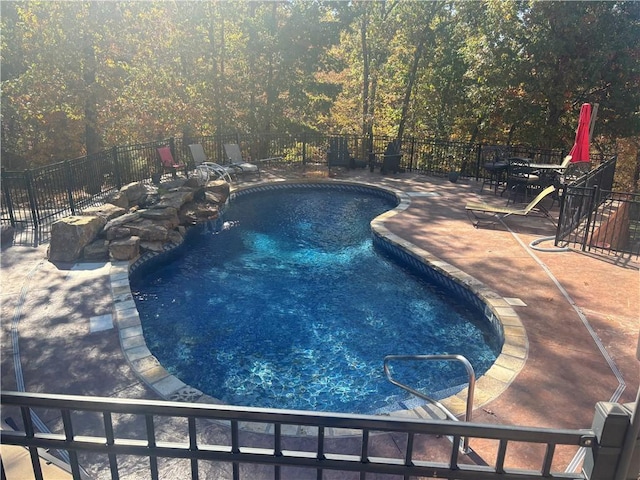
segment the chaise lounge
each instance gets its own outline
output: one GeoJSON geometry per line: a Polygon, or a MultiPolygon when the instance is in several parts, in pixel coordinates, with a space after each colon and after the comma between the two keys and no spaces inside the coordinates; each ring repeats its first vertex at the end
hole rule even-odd
{"type": "Polygon", "coordinates": [[[550,217],[549,212],[541,203],[544,199],[555,191],[555,186],[551,185],[542,190],[530,203],[523,208],[515,208],[506,206],[495,206],[484,203],[470,203],[466,204],[465,209],[474,227],[477,228],[482,225],[489,226],[510,216],[526,216],[530,215],[535,216],[550,217]]]}

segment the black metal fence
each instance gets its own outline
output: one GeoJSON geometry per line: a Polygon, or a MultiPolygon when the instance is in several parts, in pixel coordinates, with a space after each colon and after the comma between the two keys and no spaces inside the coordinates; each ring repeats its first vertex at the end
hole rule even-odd
{"type": "Polygon", "coordinates": [[[560,181],[563,185],[561,208],[556,238],[556,242],[566,241],[576,232],[595,207],[593,195],[595,186],[599,186],[605,190],[611,190],[613,185],[613,177],[618,159],[614,157],[593,170],[582,175],[575,176],[567,175],[560,181]]]}
{"type": "Polygon", "coordinates": [[[637,258],[640,256],[640,194],[617,192],[613,191],[613,182],[617,159],[613,157],[592,171],[563,186],[561,206],[556,237],[556,245],[564,247],[570,245],[583,251],[608,254],[615,253],[637,258]]]}
{"type": "MultiPolygon", "coordinates": [[[[173,138],[140,144],[118,146],[90,155],[20,172],[1,171],[1,223],[32,234],[20,243],[46,243],[50,225],[55,221],[65,216],[81,213],[87,207],[103,203],[107,196],[130,182],[151,180],[153,174],[160,172],[156,154],[157,147],[170,145],[175,160],[194,167],[188,148],[188,144],[201,143],[210,161],[221,164],[225,163],[223,148],[224,143],[238,143],[245,160],[276,157],[289,164],[327,164],[327,148],[333,136],[303,134],[299,135],[265,134],[259,135],[238,134],[227,135],[173,138]]],[[[445,176],[454,171],[463,177],[480,179],[486,174],[482,165],[498,156],[524,156],[538,163],[560,163],[565,153],[560,150],[537,149],[532,147],[487,145],[429,139],[406,138],[402,142],[402,157],[400,165],[401,170],[435,176],[445,176]]],[[[366,161],[372,168],[380,167],[386,145],[395,139],[388,137],[365,137],[353,135],[343,136],[352,156],[366,161]]]]}
{"type": "Polygon", "coordinates": [[[2,392],[3,413],[14,415],[17,431],[1,430],[2,444],[28,446],[36,478],[42,478],[37,448],[66,453],[73,479],[82,479],[81,465],[92,466],[115,480],[126,475],[131,463],[123,459],[140,459],[135,471],[147,478],[234,478],[332,478],[429,477],[447,479],[527,479],[558,478],[580,480],[609,480],[607,467],[615,464],[626,447],[621,441],[625,438],[620,414],[602,427],[612,438],[601,453],[597,430],[576,430],[522,427],[387,416],[376,416],[250,408],[207,404],[11,392],[2,392]],[[478,463],[465,459],[460,452],[463,437],[472,438],[474,442],[495,442],[497,454],[478,463]],[[590,465],[585,472],[565,472],[555,458],[556,453],[585,447],[590,465]],[[536,464],[533,470],[515,468],[511,445],[528,445],[529,462],[536,464]],[[55,433],[44,433],[37,431],[37,415],[62,419],[55,433]],[[350,446],[329,434],[333,428],[353,431],[350,446]],[[298,431],[299,426],[313,433],[302,439],[285,435],[286,431],[298,431]],[[384,445],[392,442],[398,453],[392,454],[384,445]],[[243,431],[242,425],[251,425],[252,432],[243,431]],[[431,445],[440,447],[429,451],[431,445]]]}
{"type": "Polygon", "coordinates": [[[585,187],[567,186],[564,192],[561,210],[558,234],[556,238],[556,246],[572,246],[588,252],[604,254],[614,254],[636,259],[640,258],[640,194],[614,192],[610,190],[600,189],[597,185],[593,187],[585,187]]]}

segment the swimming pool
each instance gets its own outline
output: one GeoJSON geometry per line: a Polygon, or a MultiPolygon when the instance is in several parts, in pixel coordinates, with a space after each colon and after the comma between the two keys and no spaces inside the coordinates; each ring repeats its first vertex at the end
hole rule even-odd
{"type": "MultiPolygon", "coordinates": [[[[477,308],[452,293],[427,282],[373,247],[369,221],[398,203],[388,194],[340,189],[294,187],[239,196],[229,205],[220,231],[204,228],[194,233],[177,253],[145,265],[130,277],[148,348],[170,372],[189,384],[230,404],[362,413],[411,407],[407,396],[384,379],[381,362],[386,354],[458,353],[468,357],[479,376],[493,364],[500,347],[494,331],[477,308]]],[[[466,381],[464,370],[456,364],[428,365],[394,369],[394,376],[431,395],[441,391],[442,397],[466,381]]]]}

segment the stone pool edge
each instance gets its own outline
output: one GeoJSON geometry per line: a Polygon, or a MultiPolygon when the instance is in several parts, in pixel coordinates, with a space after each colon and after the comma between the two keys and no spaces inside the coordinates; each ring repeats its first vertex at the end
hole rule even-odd
{"type": "MultiPolygon", "coordinates": [[[[493,400],[506,390],[524,366],[528,355],[528,340],[524,326],[518,315],[508,301],[474,277],[397,235],[390,231],[385,225],[386,220],[408,209],[411,203],[411,197],[407,192],[391,190],[400,201],[397,207],[376,217],[371,223],[372,232],[395,250],[420,263],[434,272],[434,280],[444,284],[449,288],[454,284],[473,295],[477,300],[476,304],[482,302],[485,317],[492,325],[497,334],[502,337],[503,343],[500,353],[491,367],[476,381],[474,395],[474,410],[493,400]]],[[[439,401],[456,416],[464,416],[466,412],[466,404],[468,393],[468,386],[455,394],[439,401]]],[[[394,416],[429,419],[434,417],[434,410],[427,404],[415,408],[399,410],[388,414],[394,416]]]]}
{"type": "MultiPolygon", "coordinates": [[[[484,314],[504,340],[500,354],[492,366],[476,382],[474,402],[474,409],[478,408],[499,396],[507,388],[524,366],[528,355],[528,341],[525,329],[518,315],[507,301],[478,280],[390,231],[385,225],[385,221],[410,207],[411,196],[405,192],[364,182],[313,179],[305,181],[282,181],[250,185],[232,190],[231,198],[241,192],[259,188],[279,188],[298,185],[342,184],[346,186],[364,187],[394,195],[399,203],[395,208],[380,215],[371,221],[372,232],[377,239],[421,263],[442,278],[469,292],[480,302],[484,304],[484,314]]],[[[136,375],[157,394],[165,400],[211,404],[225,403],[186,384],[166,370],[148,349],[143,334],[141,323],[129,283],[129,274],[132,269],[158,255],[176,248],[181,244],[168,245],[164,252],[149,254],[130,263],[126,261],[111,262],[110,280],[115,322],[124,356],[136,375]]],[[[468,387],[459,392],[439,401],[455,415],[465,415],[468,387]]],[[[428,404],[413,408],[384,413],[391,416],[430,419],[434,418],[434,410],[428,404]]],[[[282,434],[304,436],[317,434],[317,428],[282,425],[282,434]]],[[[243,429],[259,433],[268,433],[274,427],[257,424],[242,424],[243,429]]],[[[325,434],[337,436],[360,434],[346,429],[331,429],[325,434]]]]}

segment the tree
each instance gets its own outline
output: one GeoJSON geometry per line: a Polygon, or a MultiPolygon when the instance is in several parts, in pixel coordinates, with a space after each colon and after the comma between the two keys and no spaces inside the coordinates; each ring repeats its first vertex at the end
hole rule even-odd
{"type": "Polygon", "coordinates": [[[322,132],[404,137],[413,135],[470,141],[529,144],[570,149],[581,103],[600,103],[594,145],[602,152],[618,152],[619,138],[636,138],[640,129],[639,21],[640,2],[541,2],[530,0],[485,0],[476,2],[379,0],[346,2],[292,0],[287,2],[128,2],[2,2],[2,149],[37,165],[75,157],[112,145],[149,141],[180,134],[322,132]]]}

